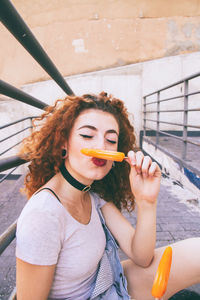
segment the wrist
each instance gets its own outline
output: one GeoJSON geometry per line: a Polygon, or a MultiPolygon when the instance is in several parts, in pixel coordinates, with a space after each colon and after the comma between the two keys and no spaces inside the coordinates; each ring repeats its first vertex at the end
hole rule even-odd
{"type": "Polygon", "coordinates": [[[149,201],[145,199],[135,199],[138,210],[156,210],[157,204],[157,200],[153,201],[149,201]]]}

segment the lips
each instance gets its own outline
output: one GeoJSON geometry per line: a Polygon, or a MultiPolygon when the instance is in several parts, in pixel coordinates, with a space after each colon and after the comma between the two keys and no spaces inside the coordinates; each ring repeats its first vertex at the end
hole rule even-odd
{"type": "Polygon", "coordinates": [[[106,164],[106,160],[97,158],[95,158],[93,156],[92,161],[96,166],[101,167],[105,166],[106,164]]]}

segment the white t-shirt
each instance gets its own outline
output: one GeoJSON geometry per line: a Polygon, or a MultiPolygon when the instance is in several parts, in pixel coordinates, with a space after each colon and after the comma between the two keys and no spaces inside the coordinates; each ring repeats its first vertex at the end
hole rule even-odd
{"type": "Polygon", "coordinates": [[[105,203],[103,199],[99,199],[97,195],[90,193],[92,204],[92,209],[90,222],[86,225],[80,223],[72,217],[55,196],[47,190],[44,190],[32,196],[27,203],[22,211],[17,223],[17,230],[16,235],[17,239],[16,248],[16,256],[21,259],[31,264],[40,265],[51,265],[56,264],[56,268],[53,283],[50,291],[49,298],[61,299],[64,298],[76,300],[84,300],[89,298],[94,286],[98,264],[103,254],[105,248],[106,242],[105,236],[98,213],[95,206],[95,201],[101,201],[101,206],[105,203]]]}

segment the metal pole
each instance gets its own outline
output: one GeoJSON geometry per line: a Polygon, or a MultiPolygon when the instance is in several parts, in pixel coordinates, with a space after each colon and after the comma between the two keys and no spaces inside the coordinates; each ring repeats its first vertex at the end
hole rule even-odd
{"type": "Polygon", "coordinates": [[[20,165],[29,162],[23,159],[18,156],[10,156],[12,157],[5,158],[0,160],[0,172],[2,172],[11,168],[13,168],[20,165]]]}
{"type": "Polygon", "coordinates": [[[10,172],[6,174],[0,179],[0,184],[2,182],[10,175],[18,168],[18,166],[16,167],[10,171],[10,172]]]}
{"type": "Polygon", "coordinates": [[[37,118],[37,116],[32,116],[30,117],[26,117],[15,121],[4,125],[2,126],[0,126],[0,130],[8,127],[16,124],[23,121],[30,119],[37,118]]]}
{"type": "Polygon", "coordinates": [[[187,151],[187,132],[188,116],[188,80],[184,81],[184,106],[183,123],[183,142],[182,155],[182,159],[186,159],[187,151]]]}
{"type": "Polygon", "coordinates": [[[159,133],[160,127],[159,129],[160,125],[160,122],[159,124],[160,118],[160,92],[158,92],[157,95],[157,121],[156,136],[156,147],[159,143],[159,133]]]}
{"type": "Polygon", "coordinates": [[[5,26],[15,37],[22,45],[33,57],[42,67],[56,82],[68,95],[73,95],[73,92],[64,79],[56,67],[43,49],[21,17],[15,8],[9,0],[0,0],[0,19],[5,26]]]}
{"type": "Polygon", "coordinates": [[[16,220],[14,223],[9,226],[5,232],[1,234],[0,239],[0,254],[2,254],[2,253],[12,241],[15,237],[16,231],[16,220]]]}
{"type": "Polygon", "coordinates": [[[146,97],[143,97],[144,101],[144,136],[146,136],[146,97]]]}
{"type": "Polygon", "coordinates": [[[35,98],[28,94],[1,80],[0,81],[0,93],[2,93],[2,94],[10,97],[25,103],[31,105],[40,109],[45,109],[48,105],[45,103],[35,98]]]}
{"type": "Polygon", "coordinates": [[[31,125],[30,128],[30,132],[32,135],[33,131],[33,118],[31,116],[30,121],[31,125]]]}

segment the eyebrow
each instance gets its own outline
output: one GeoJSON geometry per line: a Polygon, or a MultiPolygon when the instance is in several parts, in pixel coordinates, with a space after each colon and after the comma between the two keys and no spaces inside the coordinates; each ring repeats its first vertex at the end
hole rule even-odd
{"type": "MultiPolygon", "coordinates": [[[[83,125],[85,126],[81,126],[81,127],[77,129],[79,130],[83,128],[87,128],[91,129],[95,131],[97,131],[97,128],[93,126],[89,125],[83,125]]],[[[107,133],[113,133],[117,134],[118,137],[118,135],[117,131],[113,129],[110,129],[105,132],[107,133]]]]}

